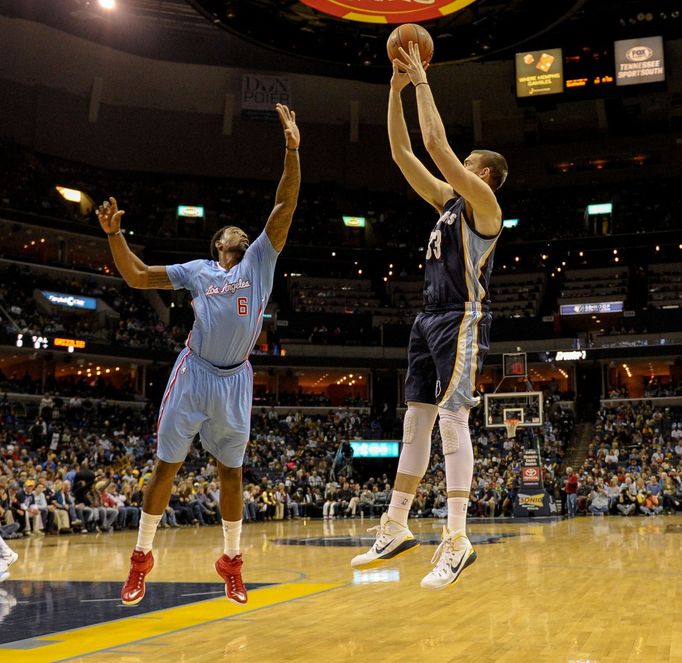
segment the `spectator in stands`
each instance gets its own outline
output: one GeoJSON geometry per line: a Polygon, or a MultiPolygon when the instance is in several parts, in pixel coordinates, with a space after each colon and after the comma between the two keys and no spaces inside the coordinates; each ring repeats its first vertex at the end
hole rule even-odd
{"type": "Polygon", "coordinates": [[[423,518],[432,515],[432,508],[429,507],[424,490],[418,488],[418,490],[410,510],[410,517],[419,518],[423,518]]]}
{"type": "Polygon", "coordinates": [[[618,482],[618,478],[614,476],[604,487],[604,491],[608,499],[608,513],[616,513],[616,509],[621,491],[618,482]]]}
{"type": "Polygon", "coordinates": [[[116,482],[111,482],[105,490],[105,494],[108,498],[108,502],[112,504],[114,508],[116,508],[118,513],[117,524],[117,529],[137,529],[139,523],[140,511],[137,506],[127,504],[127,499],[124,493],[120,495],[116,482]]]}
{"type": "Polygon", "coordinates": [[[567,477],[564,482],[564,489],[566,494],[567,508],[567,516],[570,518],[577,516],[577,495],[579,484],[578,478],[572,467],[568,467],[566,471],[567,477]]]}
{"type": "Polygon", "coordinates": [[[663,510],[663,506],[661,505],[659,500],[658,495],[652,493],[647,491],[644,498],[644,503],[640,507],[641,511],[647,516],[656,515],[660,514],[663,510]]]}
{"type": "Polygon", "coordinates": [[[298,519],[300,516],[299,504],[303,501],[303,492],[299,489],[292,493],[286,493],[286,515],[287,519],[298,519]]]}
{"type": "Polygon", "coordinates": [[[361,516],[367,516],[374,518],[374,509],[375,493],[370,489],[369,484],[365,483],[360,492],[358,504],[361,516]]]}
{"type": "Polygon", "coordinates": [[[619,497],[617,507],[618,512],[625,516],[631,515],[635,513],[637,506],[637,499],[627,488],[623,490],[622,489],[619,497]]]}
{"type": "Polygon", "coordinates": [[[477,515],[484,517],[494,517],[496,508],[498,501],[498,496],[492,483],[487,483],[484,487],[479,490],[477,505],[477,515]]]}
{"type": "Polygon", "coordinates": [[[337,486],[336,482],[330,482],[326,485],[325,494],[325,501],[323,507],[323,519],[334,519],[336,515],[338,507],[337,490],[337,486]]]}
{"type": "Polygon", "coordinates": [[[171,490],[171,495],[169,503],[170,508],[173,510],[177,523],[181,525],[188,525],[192,524],[194,517],[192,509],[187,505],[186,500],[179,492],[178,484],[174,483],[171,490]]]}
{"type": "Polygon", "coordinates": [[[255,522],[257,519],[257,507],[256,500],[254,496],[255,488],[252,484],[247,484],[244,489],[243,494],[244,513],[243,518],[244,522],[255,522]]]}
{"type": "Polygon", "coordinates": [[[66,500],[63,489],[63,481],[58,479],[53,484],[52,492],[49,503],[49,508],[54,514],[58,533],[70,533],[72,530],[69,515],[69,507],[66,500]]]}
{"type": "Polygon", "coordinates": [[[667,473],[663,472],[661,475],[663,485],[662,488],[662,505],[666,513],[673,513],[680,508],[680,504],[682,503],[677,497],[677,489],[671,477],[667,473]]]}
{"type": "Polygon", "coordinates": [[[285,509],[287,496],[285,490],[284,483],[279,483],[277,487],[273,492],[274,499],[275,505],[275,511],[274,520],[283,520],[285,515],[285,509]]]}
{"type": "Polygon", "coordinates": [[[513,506],[518,494],[518,480],[511,478],[507,480],[506,487],[506,492],[502,502],[501,515],[509,517],[513,516],[513,506]]]}
{"type": "Polygon", "coordinates": [[[100,531],[107,532],[111,532],[118,517],[118,509],[112,505],[115,503],[108,497],[104,498],[104,491],[107,485],[107,480],[101,480],[92,485],[88,493],[90,504],[96,511],[98,518],[98,527],[100,531]]]}
{"type": "Polygon", "coordinates": [[[609,510],[609,498],[603,486],[595,485],[592,490],[588,498],[588,511],[594,515],[606,515],[609,510]]]}

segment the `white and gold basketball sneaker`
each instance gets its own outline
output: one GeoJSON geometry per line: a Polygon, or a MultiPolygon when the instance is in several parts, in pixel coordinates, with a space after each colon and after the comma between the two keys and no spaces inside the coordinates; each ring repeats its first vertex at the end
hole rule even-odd
{"type": "Polygon", "coordinates": [[[422,579],[421,584],[422,588],[441,590],[453,584],[457,581],[463,570],[475,562],[477,555],[471,543],[463,530],[451,532],[444,525],[441,543],[434,553],[431,563],[435,565],[433,570],[422,579]]]}
{"type": "Polygon", "coordinates": [[[358,569],[369,569],[383,565],[415,549],[420,545],[408,528],[388,518],[388,513],[383,513],[379,525],[369,528],[368,531],[377,531],[376,540],[370,549],[365,553],[355,556],[351,561],[351,567],[358,569]]]}

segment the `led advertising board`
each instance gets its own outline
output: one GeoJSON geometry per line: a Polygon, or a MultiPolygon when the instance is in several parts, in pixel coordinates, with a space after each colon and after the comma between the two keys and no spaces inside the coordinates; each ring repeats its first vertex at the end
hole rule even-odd
{"type": "Polygon", "coordinates": [[[615,41],[614,50],[616,73],[616,86],[626,86],[654,82],[660,82],[665,81],[665,74],[663,40],[661,36],[615,41]]]}
{"type": "Polygon", "coordinates": [[[41,291],[42,296],[51,304],[68,308],[72,308],[92,310],[96,310],[97,306],[97,301],[95,298],[48,291],[41,291]]]}
{"type": "Polygon", "coordinates": [[[400,445],[399,441],[383,440],[363,440],[359,441],[351,441],[350,444],[354,454],[354,458],[398,458],[400,454],[400,445]]]}
{"type": "Polygon", "coordinates": [[[541,51],[527,51],[515,54],[516,72],[516,93],[519,98],[538,96],[561,93],[564,91],[563,64],[562,49],[549,49],[541,51]]]}

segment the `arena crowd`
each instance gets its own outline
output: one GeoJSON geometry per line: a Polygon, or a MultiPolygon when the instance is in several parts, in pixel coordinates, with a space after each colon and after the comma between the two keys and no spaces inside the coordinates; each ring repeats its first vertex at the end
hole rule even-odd
{"type": "MultiPolygon", "coordinates": [[[[137,407],[121,407],[103,399],[45,395],[36,411],[5,396],[0,402],[0,521],[5,536],[120,530],[137,527],[144,487],[152,472],[157,409],[148,404],[137,407]]],[[[336,518],[380,516],[389,504],[393,471],[374,476],[362,476],[351,457],[349,439],[377,439],[397,431],[382,429],[382,421],[346,408],[311,416],[293,408],[285,414],[270,408],[256,408],[252,416],[252,435],[244,465],[244,521],[310,517],[336,518]]],[[[509,516],[518,487],[524,442],[483,428],[482,409],[476,409],[470,421],[476,462],[469,509],[471,516],[509,516]]],[[[218,483],[215,465],[196,443],[174,485],[172,498],[161,523],[162,527],[220,524],[218,483]]],[[[573,413],[548,403],[551,415],[539,434],[546,483],[553,491],[566,446],[573,431],[573,413]]],[[[438,427],[434,429],[431,462],[413,505],[413,517],[444,517],[447,495],[438,427]]]]}
{"type": "Polygon", "coordinates": [[[570,516],[583,513],[622,515],[645,515],[650,516],[678,511],[682,504],[682,407],[654,406],[651,401],[627,401],[614,407],[602,408],[596,416],[594,440],[588,448],[586,460],[579,468],[567,468],[566,476],[562,477],[561,498],[566,504],[566,511],[570,516]]]}

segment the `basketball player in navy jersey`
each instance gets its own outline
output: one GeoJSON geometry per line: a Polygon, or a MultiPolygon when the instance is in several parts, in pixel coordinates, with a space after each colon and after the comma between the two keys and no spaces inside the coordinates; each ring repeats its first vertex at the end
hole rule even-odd
{"type": "Polygon", "coordinates": [[[276,108],[284,130],[286,145],[283,173],[277,189],[275,203],[264,230],[251,245],[243,230],[232,226],[223,228],[214,235],[210,247],[214,260],[198,260],[171,266],[147,266],[129,249],[120,228],[122,214],[114,198],[100,206],[97,215],[109,242],[116,265],[127,284],[132,288],[187,289],[192,293],[195,321],[184,348],[178,356],[161,403],[158,424],[158,460],[146,489],[136,545],[131,557],[130,573],[120,595],[124,605],[137,605],[145,596],[145,577],[153,568],[152,544],[156,530],[169,500],[174,479],[184,460],[196,435],[200,435],[202,446],[216,458],[220,482],[220,510],[223,520],[224,552],[214,566],[224,580],[226,597],[239,604],[247,603],[247,594],[241,575],[240,537],[242,521],[242,463],[249,435],[254,373],[248,359],[261,329],[264,311],[272,288],[276,260],[284,246],[296,206],[300,183],[299,147],[300,137],[294,112],[279,103],[276,108]]]}
{"type": "Polygon", "coordinates": [[[429,461],[432,429],[438,416],[446,467],[448,517],[441,543],[432,559],[433,569],[421,580],[422,588],[443,589],[456,582],[463,570],[473,563],[477,556],[466,534],[466,514],[473,472],[474,459],[468,424],[469,410],[481,400],[474,393],[482,363],[489,346],[491,316],[489,312],[489,284],[495,246],[502,228],[502,215],[494,193],[507,178],[507,163],[499,153],[476,149],[462,163],[449,146],[442,121],[437,111],[416,44],[410,44],[409,54],[401,49],[403,61],[394,59],[388,110],[388,130],[393,158],[414,190],[437,210],[439,218],[429,238],[425,262],[424,309],[415,319],[409,340],[406,385],[407,410],[404,421],[403,443],[394,490],[388,511],[382,516],[375,542],[369,551],[352,559],[351,566],[370,569],[415,549],[419,545],[406,525],[410,508],[429,461]],[[415,86],[421,134],[426,148],[444,179],[435,178],[413,154],[401,102],[401,92],[410,82],[415,86]]]}

